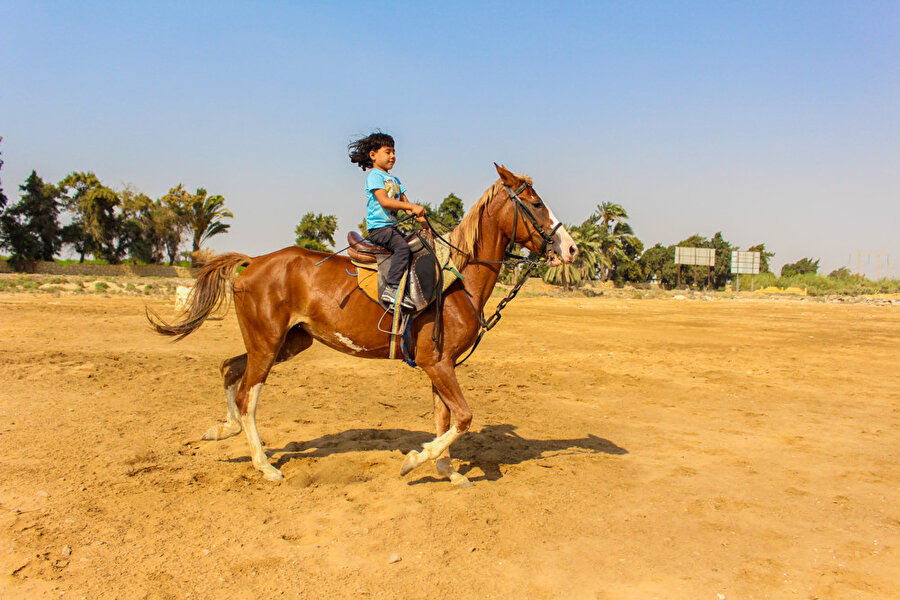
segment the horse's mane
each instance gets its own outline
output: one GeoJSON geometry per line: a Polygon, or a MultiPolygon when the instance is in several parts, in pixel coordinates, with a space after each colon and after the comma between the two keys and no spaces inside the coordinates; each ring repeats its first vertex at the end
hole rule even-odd
{"type": "MultiPolygon", "coordinates": [[[[480,227],[481,217],[489,201],[497,193],[503,190],[503,181],[497,180],[491,187],[486,190],[480,198],[464,217],[459,224],[451,233],[450,241],[459,251],[453,250],[453,260],[456,268],[460,270],[465,267],[470,257],[474,255],[474,251],[480,235],[480,227]]],[[[532,180],[530,176],[515,174],[518,178],[531,184],[532,180]]]]}

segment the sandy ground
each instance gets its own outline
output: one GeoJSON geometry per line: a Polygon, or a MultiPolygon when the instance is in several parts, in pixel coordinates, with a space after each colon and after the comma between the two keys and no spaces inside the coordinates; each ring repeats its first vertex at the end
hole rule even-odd
{"type": "Polygon", "coordinates": [[[251,467],[244,435],[220,442],[199,442],[200,435],[225,415],[217,364],[243,350],[233,312],[175,345],[148,330],[143,317],[144,303],[171,315],[170,299],[98,295],[0,294],[0,598],[536,598],[615,599],[900,598],[900,311],[897,307],[766,300],[695,300],[518,297],[459,376],[475,415],[473,431],[454,445],[456,461],[476,486],[463,491],[436,477],[431,464],[401,479],[402,455],[431,438],[430,389],[425,375],[398,362],[353,360],[318,345],[273,372],[260,400],[260,433],[286,480],[269,484],[251,467]]]}

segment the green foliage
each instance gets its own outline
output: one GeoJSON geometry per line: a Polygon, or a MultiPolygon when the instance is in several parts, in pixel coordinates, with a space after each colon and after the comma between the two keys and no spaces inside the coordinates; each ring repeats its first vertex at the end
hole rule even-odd
{"type": "Polygon", "coordinates": [[[674,262],[675,254],[675,245],[665,246],[658,243],[643,253],[639,261],[643,272],[647,279],[654,280],[658,283],[668,288],[674,288],[677,281],[677,266],[674,262]]]}
{"type": "Polygon", "coordinates": [[[59,212],[58,189],[51,184],[46,183],[33,171],[20,188],[21,194],[19,202],[0,211],[0,247],[11,250],[13,266],[22,267],[25,260],[53,260],[54,255],[60,250],[62,243],[61,229],[58,219],[59,212]]]}
{"type": "Polygon", "coordinates": [[[786,264],[782,267],[781,274],[782,278],[798,275],[811,274],[815,275],[818,271],[819,263],[819,259],[813,260],[810,258],[803,258],[794,263],[786,264]]]}
{"type": "Polygon", "coordinates": [[[547,268],[542,277],[547,283],[561,286],[568,290],[579,286],[584,280],[593,280],[598,271],[598,266],[604,259],[601,246],[601,233],[590,218],[579,226],[569,225],[566,229],[580,250],[574,262],[547,268]]]}
{"type": "Polygon", "coordinates": [[[74,241],[82,256],[88,251],[106,260],[111,264],[118,264],[127,250],[129,239],[125,225],[126,219],[121,210],[121,200],[118,193],[101,183],[93,172],[72,172],[58,184],[65,206],[74,213],[73,225],[65,234],[66,238],[74,241]]]}
{"type": "MultiPolygon", "coordinates": [[[[426,215],[438,233],[444,235],[453,230],[461,221],[465,213],[463,201],[452,193],[444,198],[436,211],[429,202],[419,203],[426,209],[426,215]]],[[[407,235],[420,227],[417,221],[410,219],[399,224],[398,228],[407,235]]],[[[407,212],[400,210],[397,216],[402,220],[408,216],[407,212]]]]}
{"type": "Polygon", "coordinates": [[[232,212],[225,208],[225,198],[220,195],[209,196],[207,190],[199,188],[192,194],[186,191],[183,185],[179,183],[175,188],[170,189],[168,194],[161,199],[163,204],[170,211],[170,215],[160,215],[167,224],[166,230],[171,231],[165,242],[171,265],[176,255],[183,233],[189,232],[192,240],[191,255],[199,250],[203,242],[216,235],[227,232],[231,225],[223,221],[234,217],[232,212]]]}
{"type": "Polygon", "coordinates": [[[721,232],[717,232],[709,241],[709,247],[716,249],[715,266],[711,268],[710,278],[711,284],[713,289],[723,289],[732,278],[731,269],[731,255],[732,251],[737,250],[737,246],[732,245],[724,239],[721,232]]]}
{"type": "Polygon", "coordinates": [[[674,262],[676,246],[715,249],[715,265],[709,268],[709,273],[706,266],[681,266],[681,284],[692,283],[696,274],[696,285],[706,287],[707,279],[713,289],[723,288],[731,278],[731,251],[738,249],[725,240],[721,232],[717,232],[710,240],[696,233],[677,244],[666,247],[658,244],[644,252],[640,259],[646,279],[654,279],[664,287],[671,289],[678,285],[678,266],[674,262]]]}
{"type": "Polygon", "coordinates": [[[598,264],[601,281],[607,281],[618,263],[633,260],[625,252],[625,245],[635,246],[642,243],[634,236],[633,228],[625,222],[628,218],[628,214],[621,205],[609,202],[604,202],[596,206],[595,212],[582,227],[584,227],[588,222],[600,230],[594,234],[599,242],[600,260],[598,264]]]}
{"type": "MultiPolygon", "coordinates": [[[[779,277],[770,272],[760,274],[753,277],[753,284],[756,290],[768,287],[775,287],[783,289],[790,287],[805,289],[810,296],[837,295],[843,295],[856,296],[865,294],[886,293],[900,293],[900,280],[883,279],[876,281],[870,280],[863,275],[851,273],[845,266],[830,273],[827,277],[813,273],[797,274],[779,277]]],[[[746,291],[751,290],[751,275],[740,275],[740,289],[746,291]]]]}
{"type": "Polygon", "coordinates": [[[612,278],[618,283],[629,281],[639,281],[643,279],[643,268],[639,260],[644,245],[634,234],[633,228],[626,221],[628,217],[627,213],[621,205],[608,202],[598,204],[594,213],[580,225],[566,227],[579,249],[575,262],[547,269],[544,278],[548,283],[560,285],[569,288],[579,285],[583,280],[591,280],[598,276],[605,281],[612,278]]]}
{"type": "Polygon", "coordinates": [[[295,245],[309,249],[325,252],[331,252],[335,242],[334,237],[337,227],[337,216],[331,215],[315,214],[309,211],[302,218],[295,230],[296,238],[295,245]]]}
{"type": "MultiPolygon", "coordinates": [[[[7,198],[3,192],[2,183],[2,179],[0,179],[0,211],[4,210],[7,204],[7,198]]],[[[5,162],[0,157],[0,171],[2,171],[2,167],[5,162]]],[[[0,135],[0,142],[2,142],[3,137],[0,135]]]]}
{"type": "Polygon", "coordinates": [[[767,252],[764,243],[749,247],[748,251],[760,252],[760,273],[770,272],[769,259],[775,256],[775,252],[767,252]]]}
{"type": "Polygon", "coordinates": [[[456,227],[461,221],[465,214],[465,212],[462,200],[451,192],[448,196],[443,199],[435,214],[436,220],[432,221],[436,229],[442,234],[447,233],[456,227]]]}
{"type": "Polygon", "coordinates": [[[626,223],[618,223],[614,229],[614,235],[618,236],[621,246],[616,259],[611,268],[611,273],[610,277],[618,286],[628,282],[639,282],[644,280],[644,274],[640,260],[644,247],[642,242],[634,235],[631,226],[626,223]]]}

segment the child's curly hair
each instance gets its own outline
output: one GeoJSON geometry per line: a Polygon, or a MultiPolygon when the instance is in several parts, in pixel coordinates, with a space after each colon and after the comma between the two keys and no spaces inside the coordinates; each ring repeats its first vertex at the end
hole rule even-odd
{"type": "Polygon", "coordinates": [[[349,155],[351,162],[358,165],[363,170],[373,168],[373,162],[369,155],[373,151],[377,151],[382,147],[386,146],[392,148],[395,146],[393,136],[377,131],[348,145],[349,155]]]}

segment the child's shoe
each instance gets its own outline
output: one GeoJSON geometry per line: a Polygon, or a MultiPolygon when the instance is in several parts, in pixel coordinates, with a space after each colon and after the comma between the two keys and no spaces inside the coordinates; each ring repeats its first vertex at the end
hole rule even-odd
{"type": "MultiPolygon", "coordinates": [[[[386,285],[381,296],[381,302],[393,307],[396,298],[398,289],[394,286],[386,285]]],[[[410,297],[405,294],[400,303],[402,307],[408,310],[412,310],[416,308],[410,297]]]]}

